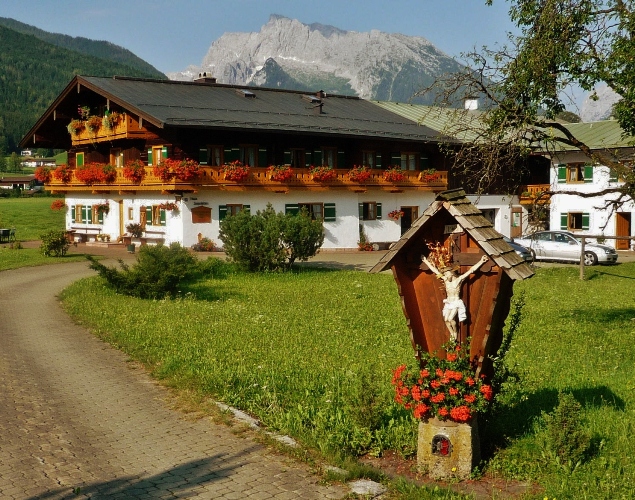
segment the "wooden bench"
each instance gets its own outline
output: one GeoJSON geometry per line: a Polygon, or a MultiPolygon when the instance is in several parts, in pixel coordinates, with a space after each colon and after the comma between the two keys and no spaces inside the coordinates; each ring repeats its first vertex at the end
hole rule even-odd
{"type": "Polygon", "coordinates": [[[143,237],[140,238],[142,245],[150,242],[155,244],[164,243],[165,239],[165,232],[159,231],[145,230],[143,237]]]}
{"type": "Polygon", "coordinates": [[[100,227],[88,227],[72,226],[69,232],[68,230],[66,235],[70,235],[74,241],[83,242],[87,242],[89,236],[96,236],[97,234],[101,234],[102,228],[100,227]]]}

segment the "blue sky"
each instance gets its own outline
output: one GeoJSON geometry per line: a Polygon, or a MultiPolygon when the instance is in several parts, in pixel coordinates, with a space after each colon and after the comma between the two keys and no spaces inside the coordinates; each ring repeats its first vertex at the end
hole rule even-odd
{"type": "Polygon", "coordinates": [[[0,17],[9,17],[47,31],[108,41],[127,48],[163,72],[181,71],[191,64],[199,65],[211,44],[225,32],[256,32],[268,21],[270,14],[278,14],[299,20],[307,24],[315,22],[332,25],[345,30],[368,31],[375,29],[386,32],[425,37],[443,51],[456,57],[476,47],[506,43],[506,32],[514,29],[507,16],[508,3],[503,0],[495,0],[493,7],[487,7],[483,0],[239,0],[3,0],[0,3],[0,17]]]}

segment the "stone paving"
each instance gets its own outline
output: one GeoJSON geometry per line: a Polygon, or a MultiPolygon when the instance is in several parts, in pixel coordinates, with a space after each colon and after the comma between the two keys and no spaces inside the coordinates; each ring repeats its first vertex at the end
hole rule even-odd
{"type": "Polygon", "coordinates": [[[54,296],[75,279],[94,274],[81,262],[0,272],[0,498],[4,500],[94,498],[131,498],[272,499],[332,499],[345,497],[352,490],[343,484],[325,484],[304,465],[275,454],[247,437],[238,437],[226,426],[213,424],[209,419],[188,420],[179,412],[169,408],[167,391],[156,384],[121,352],[108,346],[68,319],[54,296]]]}

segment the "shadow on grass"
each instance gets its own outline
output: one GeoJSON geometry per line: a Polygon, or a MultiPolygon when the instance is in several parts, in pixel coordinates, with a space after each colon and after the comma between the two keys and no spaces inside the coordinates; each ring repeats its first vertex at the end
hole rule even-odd
{"type": "MultiPolygon", "coordinates": [[[[195,460],[181,464],[173,468],[148,477],[125,477],[103,482],[86,484],[79,484],[72,488],[56,488],[29,498],[28,500],[37,500],[57,498],[65,494],[64,498],[71,498],[76,495],[89,498],[148,498],[183,497],[199,493],[204,486],[230,477],[236,469],[240,469],[249,458],[239,459],[250,453],[256,447],[252,447],[233,455],[219,454],[206,458],[195,460]]],[[[254,486],[250,483],[245,485],[246,490],[254,486]]]]}
{"type": "Polygon", "coordinates": [[[630,322],[635,316],[635,308],[597,308],[591,309],[588,308],[584,309],[578,309],[572,311],[573,316],[588,323],[607,324],[613,322],[630,322]]]}
{"type": "MultiPolygon", "coordinates": [[[[509,440],[518,438],[530,432],[533,423],[543,413],[551,413],[558,404],[558,389],[543,389],[534,393],[526,395],[523,401],[512,407],[503,407],[486,421],[482,427],[481,434],[481,444],[483,448],[483,459],[489,459],[497,449],[505,448],[509,440]]],[[[625,402],[608,387],[604,385],[592,387],[587,387],[570,390],[566,389],[561,392],[570,392],[579,403],[585,408],[592,408],[609,407],[617,411],[625,411],[625,402]]]]}

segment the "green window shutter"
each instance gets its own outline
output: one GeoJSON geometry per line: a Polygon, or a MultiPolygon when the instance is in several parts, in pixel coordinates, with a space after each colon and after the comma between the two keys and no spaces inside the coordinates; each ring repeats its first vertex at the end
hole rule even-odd
{"type": "Polygon", "coordinates": [[[83,166],[84,164],[84,153],[77,153],[76,156],[76,167],[83,166]]]}
{"type": "Polygon", "coordinates": [[[148,149],[147,160],[148,166],[152,166],[153,164],[153,159],[152,148],[148,149]]]}
{"type": "Polygon", "coordinates": [[[160,209],[160,224],[161,226],[165,226],[167,225],[166,220],[166,210],[164,209],[160,209]]]}
{"type": "Polygon", "coordinates": [[[376,163],[374,168],[379,169],[383,168],[382,167],[382,155],[381,153],[377,153],[376,156],[376,163]]]}
{"type": "Polygon", "coordinates": [[[312,158],[313,158],[312,153],[312,152],[308,150],[306,151],[305,152],[305,163],[307,168],[313,165],[312,158]]]}
{"type": "Polygon", "coordinates": [[[220,205],[219,208],[219,220],[224,220],[227,216],[227,209],[226,205],[220,205]]]}
{"type": "Polygon", "coordinates": [[[582,216],[582,229],[585,230],[589,230],[590,224],[590,214],[588,213],[583,213],[582,216]]]}
{"type": "Polygon", "coordinates": [[[267,158],[268,160],[267,154],[267,150],[263,148],[258,150],[258,167],[262,168],[266,168],[268,166],[267,163],[267,158]]]}
{"type": "Polygon", "coordinates": [[[316,166],[321,166],[322,164],[322,152],[321,150],[317,150],[313,152],[313,165],[316,166]]]}
{"type": "Polygon", "coordinates": [[[206,148],[200,148],[199,151],[199,164],[203,165],[207,165],[208,163],[208,149],[206,148]]]}
{"type": "Polygon", "coordinates": [[[364,205],[363,203],[359,203],[358,206],[358,215],[360,220],[364,219],[363,218],[363,211],[364,213],[363,207],[364,209],[364,205]]]}
{"type": "Polygon", "coordinates": [[[161,151],[161,156],[163,159],[167,159],[168,157],[168,148],[164,146],[161,151]]]}
{"type": "Polygon", "coordinates": [[[76,213],[76,206],[74,205],[72,205],[70,209],[71,211],[71,222],[74,223],[75,223],[77,218],[76,213]]]}
{"type": "Polygon", "coordinates": [[[338,169],[343,169],[347,168],[346,165],[346,161],[345,152],[343,151],[338,151],[337,154],[337,165],[336,165],[338,169]]]}
{"type": "Polygon", "coordinates": [[[566,183],[567,170],[565,165],[560,164],[557,168],[558,179],[558,183],[566,183]]]}
{"type": "Polygon", "coordinates": [[[393,152],[392,154],[391,152],[391,161],[390,166],[394,166],[401,167],[401,153],[397,152],[393,152]]]}
{"type": "Polygon", "coordinates": [[[153,225],[152,214],[152,207],[150,206],[148,206],[145,208],[146,212],[146,225],[153,225]]]}
{"type": "Polygon", "coordinates": [[[431,168],[431,162],[428,156],[426,155],[421,155],[420,158],[420,170],[426,170],[431,168]]]}
{"type": "MultiPolygon", "coordinates": [[[[283,164],[288,165],[292,164],[291,163],[291,151],[284,151],[283,158],[283,164]]],[[[296,167],[298,167],[297,165],[296,167]]]]}
{"type": "Polygon", "coordinates": [[[86,207],[85,208],[85,217],[83,221],[86,224],[91,224],[92,222],[92,207],[88,206],[86,207]]]}
{"type": "Polygon", "coordinates": [[[324,221],[328,222],[335,221],[336,221],[336,208],[335,203],[324,203],[324,221]]]}
{"type": "Polygon", "coordinates": [[[98,211],[98,222],[99,224],[103,224],[104,220],[104,212],[102,211],[98,211]]]}
{"type": "Polygon", "coordinates": [[[380,203],[376,203],[376,219],[381,219],[382,217],[382,204],[380,203]]]}
{"type": "Polygon", "coordinates": [[[584,182],[587,183],[592,183],[593,181],[593,169],[594,169],[592,165],[585,165],[584,168],[584,182]]]}
{"type": "Polygon", "coordinates": [[[609,182],[618,182],[618,178],[617,174],[613,169],[609,169],[609,182]]]}
{"type": "Polygon", "coordinates": [[[285,214],[298,215],[300,212],[298,204],[285,204],[285,214]]]}
{"type": "Polygon", "coordinates": [[[561,220],[560,227],[561,230],[567,230],[568,228],[568,214],[566,213],[561,213],[560,220],[561,220]]]}
{"type": "Polygon", "coordinates": [[[245,212],[250,214],[250,205],[243,205],[242,211],[243,209],[245,212]]]}

